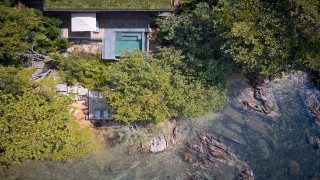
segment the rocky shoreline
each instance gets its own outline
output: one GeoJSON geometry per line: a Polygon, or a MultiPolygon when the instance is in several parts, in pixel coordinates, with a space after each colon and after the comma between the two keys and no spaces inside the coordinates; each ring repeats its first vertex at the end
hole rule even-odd
{"type": "Polygon", "coordinates": [[[180,127],[177,123],[176,120],[174,120],[166,122],[166,127],[169,128],[169,133],[163,133],[163,130],[158,137],[154,137],[146,139],[142,141],[140,147],[141,147],[140,152],[144,154],[145,153],[156,153],[164,151],[169,148],[175,144],[180,140],[181,136],[181,131],[180,127]]]}
{"type": "MultiPolygon", "coordinates": [[[[272,82],[267,79],[259,79],[255,80],[251,79],[253,85],[254,83],[253,88],[249,88],[242,92],[243,103],[245,107],[247,107],[255,111],[260,112],[272,117],[272,121],[277,113],[277,107],[276,100],[266,93],[266,89],[270,83],[275,84],[284,84],[288,81],[292,80],[299,77],[302,80],[299,85],[304,88],[298,90],[300,94],[300,96],[310,115],[314,117],[314,121],[312,123],[314,128],[307,130],[306,134],[308,143],[312,145],[315,151],[320,151],[320,102],[319,81],[318,79],[317,83],[309,84],[307,83],[313,81],[313,80],[305,74],[297,72],[299,73],[288,74],[283,77],[279,79],[274,79],[272,82]]],[[[272,90],[268,89],[269,93],[273,94],[272,90]]]]}
{"type": "MultiPolygon", "coordinates": [[[[189,138],[183,141],[185,143],[183,148],[179,150],[178,154],[182,160],[191,166],[198,166],[204,169],[215,169],[221,163],[235,169],[238,174],[238,179],[249,180],[254,180],[253,171],[247,163],[239,159],[224,142],[223,138],[212,135],[205,132],[196,130],[189,138]]],[[[265,117],[270,117],[273,121],[277,115],[280,115],[279,109],[274,96],[277,90],[277,84],[280,84],[287,79],[285,78],[269,81],[266,80],[258,85],[244,88],[236,99],[232,103],[237,107],[244,110],[250,109],[256,112],[265,114],[265,117]]],[[[149,129],[154,132],[143,138],[138,138],[134,145],[129,146],[136,152],[139,152],[143,154],[152,153],[158,153],[166,151],[174,146],[181,138],[181,128],[176,120],[174,120],[160,123],[160,128],[150,125],[149,129]]],[[[309,111],[315,118],[315,127],[312,131],[308,131],[306,134],[308,142],[313,146],[317,152],[320,148],[320,139],[318,135],[320,134],[320,101],[318,101],[316,94],[320,92],[316,91],[299,94],[309,111]]],[[[198,178],[199,174],[194,174],[187,171],[187,175],[188,179],[193,179],[198,178]]],[[[117,170],[108,168],[109,172],[118,172],[117,170]]],[[[131,164],[131,165],[126,168],[136,167],[131,164]]],[[[299,90],[297,91],[301,93],[303,91],[299,90]]],[[[140,131],[139,134],[143,134],[140,131]]],[[[228,139],[231,137],[225,137],[228,139]]]]}
{"type": "MultiPolygon", "coordinates": [[[[253,171],[246,162],[239,159],[236,155],[224,142],[223,138],[212,135],[205,132],[196,130],[189,138],[183,141],[185,143],[183,148],[179,150],[178,154],[182,160],[191,166],[198,166],[206,170],[211,169],[217,169],[217,166],[223,164],[235,169],[238,174],[237,179],[248,180],[253,180],[254,178],[253,171]]],[[[270,85],[273,82],[265,81],[268,83],[262,83],[253,87],[248,87],[242,90],[239,96],[233,102],[235,106],[244,110],[246,109],[250,109],[256,112],[265,114],[265,117],[271,117],[272,120],[276,119],[275,116],[280,115],[279,109],[274,94],[277,88],[273,89],[276,84],[270,85]]],[[[166,121],[161,123],[161,128],[149,127],[154,132],[143,138],[138,138],[134,145],[131,145],[130,148],[137,152],[144,154],[151,153],[158,153],[166,151],[174,146],[181,138],[181,128],[176,120],[166,121]]],[[[319,138],[316,134],[320,131],[320,103],[314,94],[318,92],[312,92],[300,95],[310,113],[314,115],[315,119],[315,123],[319,125],[315,132],[307,133],[307,138],[310,144],[311,144],[317,152],[320,147],[320,142],[319,138]]],[[[199,174],[194,174],[187,171],[187,179],[194,179],[201,178],[199,174]]],[[[105,168],[110,172],[119,172],[114,164],[111,168],[105,168]]],[[[285,81],[284,77],[283,79],[276,79],[275,83],[285,81]]],[[[131,164],[125,169],[135,167],[135,164],[131,164]]],[[[140,131],[139,134],[143,134],[140,131]]]]}
{"type": "Polygon", "coordinates": [[[320,92],[318,91],[309,91],[302,95],[301,96],[302,98],[305,102],[305,104],[308,109],[309,113],[313,116],[314,116],[313,128],[312,131],[307,131],[306,134],[308,141],[313,147],[316,152],[319,151],[320,151],[320,100],[319,102],[320,92]]]}
{"type": "Polygon", "coordinates": [[[234,168],[239,172],[238,179],[245,180],[253,180],[254,178],[252,169],[243,161],[239,160],[236,155],[231,152],[229,147],[223,142],[223,139],[209,134],[202,131],[197,131],[194,136],[195,137],[186,141],[185,147],[181,150],[180,155],[182,159],[186,162],[191,165],[200,165],[201,168],[210,169],[215,168],[217,164],[222,163],[234,168]]]}
{"type": "Polygon", "coordinates": [[[99,142],[99,148],[96,154],[84,158],[80,158],[71,164],[63,162],[41,161],[31,161],[12,165],[7,172],[11,179],[51,179],[53,175],[70,179],[214,179],[239,179],[319,179],[320,151],[319,152],[320,122],[318,124],[320,92],[314,87],[305,73],[288,74],[280,79],[276,79],[251,86],[243,75],[233,80],[235,89],[229,93],[230,100],[224,109],[204,117],[185,119],[178,121],[168,121],[157,124],[143,124],[127,125],[111,122],[95,127],[100,132],[96,135],[99,142]],[[257,103],[260,111],[255,110],[244,104],[244,101],[257,103]]]}

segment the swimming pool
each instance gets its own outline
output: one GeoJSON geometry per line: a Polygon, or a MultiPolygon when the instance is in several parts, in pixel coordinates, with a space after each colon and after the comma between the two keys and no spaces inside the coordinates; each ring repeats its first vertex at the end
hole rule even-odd
{"type": "Polygon", "coordinates": [[[116,37],[115,52],[116,56],[120,56],[123,51],[127,50],[131,51],[139,49],[140,50],[142,50],[142,33],[130,32],[116,32],[116,37]]]}

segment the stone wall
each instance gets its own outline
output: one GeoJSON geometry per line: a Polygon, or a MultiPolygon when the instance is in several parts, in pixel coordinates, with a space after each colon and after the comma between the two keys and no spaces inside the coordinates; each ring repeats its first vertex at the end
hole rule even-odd
{"type": "Polygon", "coordinates": [[[71,47],[67,49],[67,53],[78,53],[82,52],[90,54],[98,55],[101,54],[102,48],[102,42],[91,42],[87,40],[79,40],[74,42],[76,43],[71,47]]]}

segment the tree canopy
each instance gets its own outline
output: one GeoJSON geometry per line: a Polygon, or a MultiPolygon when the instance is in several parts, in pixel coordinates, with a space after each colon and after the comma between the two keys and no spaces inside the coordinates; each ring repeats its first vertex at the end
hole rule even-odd
{"type": "Polygon", "coordinates": [[[179,14],[170,16],[159,21],[159,25],[162,31],[159,36],[163,43],[171,46],[182,51],[187,57],[183,60],[191,73],[186,72],[184,73],[199,77],[196,72],[201,73],[200,77],[204,77],[211,80],[219,74],[224,74],[225,63],[229,64],[230,61],[236,63],[248,72],[253,71],[265,75],[278,75],[284,72],[292,70],[314,70],[319,71],[320,63],[319,57],[320,51],[319,45],[320,43],[320,19],[319,0],[293,0],[273,1],[255,0],[251,1],[213,0],[186,0],[182,5],[182,9],[179,14]]]}
{"type": "Polygon", "coordinates": [[[230,9],[224,14],[229,14],[233,13],[234,18],[227,34],[227,39],[224,49],[226,53],[230,55],[235,61],[240,63],[251,69],[257,69],[261,74],[270,75],[275,75],[292,70],[297,70],[316,69],[315,66],[319,65],[319,56],[320,50],[318,45],[320,42],[319,32],[320,34],[319,17],[319,0],[304,1],[292,0],[278,2],[274,1],[266,2],[259,0],[254,1],[242,1],[222,3],[223,9],[230,9]]]}
{"type": "Polygon", "coordinates": [[[16,7],[10,7],[0,4],[0,64],[5,65],[21,65],[21,58],[16,53],[32,53],[36,52],[45,54],[55,48],[60,48],[65,45],[66,40],[59,38],[60,32],[59,28],[61,21],[57,19],[43,16],[41,12],[37,10],[31,8],[23,7],[20,10],[16,7]]]}
{"type": "Polygon", "coordinates": [[[224,43],[225,39],[221,34],[223,31],[223,23],[213,19],[214,13],[211,7],[207,4],[201,3],[196,9],[191,12],[180,15],[172,15],[167,18],[158,20],[158,23],[161,30],[158,34],[158,37],[161,43],[168,45],[182,52],[183,56],[183,65],[180,69],[184,76],[191,76],[200,80],[205,80],[207,83],[215,85],[224,83],[229,72],[232,71],[234,65],[231,60],[221,49],[222,43],[224,43]]]}
{"type": "Polygon", "coordinates": [[[226,94],[213,87],[207,87],[199,81],[187,79],[185,76],[181,75],[180,71],[176,69],[172,63],[176,64],[180,64],[180,54],[170,49],[164,49],[155,57],[139,51],[123,54],[121,61],[109,65],[103,76],[105,86],[101,88],[107,96],[107,101],[113,111],[112,114],[115,119],[129,123],[136,121],[145,121],[158,122],[173,117],[186,117],[204,114],[206,112],[214,110],[222,106],[226,100],[226,94]],[[170,54],[173,56],[168,56],[170,54]]]}
{"type": "Polygon", "coordinates": [[[82,53],[78,54],[75,54],[68,57],[67,58],[55,57],[52,56],[53,58],[58,59],[59,65],[59,72],[63,80],[69,84],[74,84],[78,82],[79,83],[83,86],[91,90],[93,90],[101,86],[102,80],[102,75],[106,70],[106,62],[104,62],[99,57],[91,55],[86,55],[82,53]]]}
{"type": "Polygon", "coordinates": [[[32,70],[17,69],[12,67],[4,67],[0,66],[0,122],[0,164],[8,164],[14,161],[18,161],[26,159],[42,159],[65,160],[72,160],[73,158],[82,156],[92,151],[93,147],[90,142],[90,134],[88,129],[80,129],[79,125],[73,119],[72,113],[70,105],[72,101],[69,97],[57,94],[53,89],[55,84],[53,80],[46,78],[38,82],[30,80],[32,70]]]}

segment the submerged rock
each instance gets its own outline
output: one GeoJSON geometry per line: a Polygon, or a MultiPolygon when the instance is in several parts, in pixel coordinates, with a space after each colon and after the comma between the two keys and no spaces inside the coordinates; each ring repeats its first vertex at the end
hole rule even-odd
{"type": "Polygon", "coordinates": [[[198,162],[197,158],[192,154],[193,153],[187,150],[186,150],[182,152],[182,156],[184,161],[188,162],[189,164],[193,164],[198,162]]]}
{"type": "Polygon", "coordinates": [[[316,152],[319,151],[320,151],[320,138],[315,135],[316,134],[312,134],[309,132],[307,132],[306,135],[307,140],[309,144],[311,144],[316,152]]]}
{"type": "Polygon", "coordinates": [[[251,169],[245,162],[238,159],[234,154],[230,152],[230,148],[224,144],[223,139],[212,135],[199,131],[201,132],[197,132],[194,138],[187,141],[185,147],[180,153],[180,155],[184,161],[191,165],[195,164],[202,165],[199,167],[204,167],[208,169],[215,168],[217,163],[222,163],[232,167],[239,171],[239,179],[248,180],[253,180],[254,178],[253,173],[251,169]]]}
{"type": "Polygon", "coordinates": [[[248,100],[243,101],[243,104],[252,109],[256,111],[266,113],[264,114],[269,114],[274,111],[275,111],[276,105],[275,101],[273,99],[266,95],[265,91],[264,93],[264,88],[261,86],[257,86],[254,90],[250,89],[248,94],[249,98],[248,100]]]}
{"type": "Polygon", "coordinates": [[[253,171],[250,169],[246,168],[246,169],[240,172],[239,177],[238,179],[241,180],[249,180],[253,179],[253,171]]]}
{"type": "Polygon", "coordinates": [[[292,175],[296,176],[300,174],[301,174],[300,166],[296,161],[292,160],[291,162],[290,160],[289,167],[289,174],[292,175]]]}
{"type": "Polygon", "coordinates": [[[315,99],[316,100],[312,101],[309,107],[310,111],[315,115],[317,121],[320,123],[320,103],[315,99]]]}
{"type": "Polygon", "coordinates": [[[317,91],[308,91],[307,93],[303,94],[301,94],[301,98],[304,99],[305,103],[305,104],[308,108],[310,112],[314,115],[317,122],[320,123],[320,101],[318,100],[320,96],[319,92],[317,91]]]}
{"type": "Polygon", "coordinates": [[[314,145],[315,152],[316,150],[317,152],[320,148],[320,140],[317,140],[314,145]]]}

